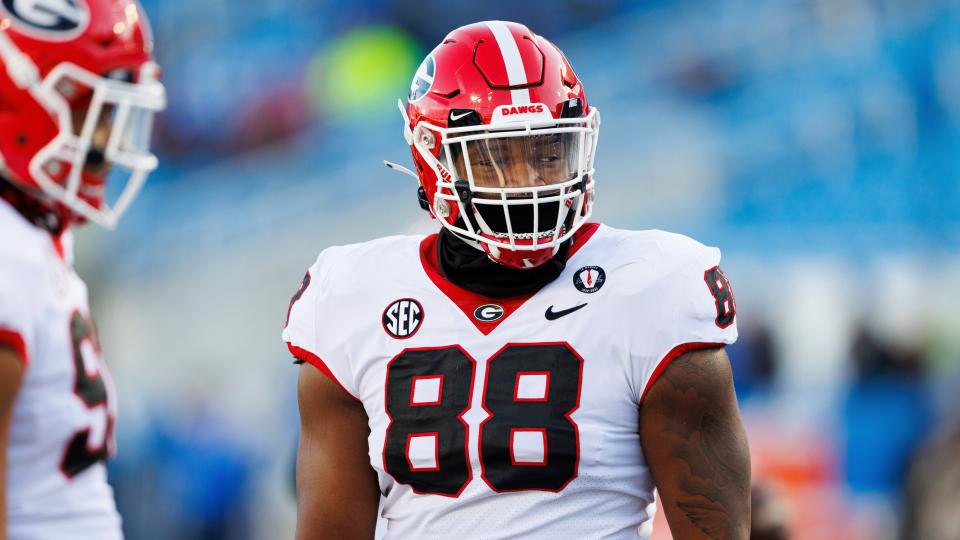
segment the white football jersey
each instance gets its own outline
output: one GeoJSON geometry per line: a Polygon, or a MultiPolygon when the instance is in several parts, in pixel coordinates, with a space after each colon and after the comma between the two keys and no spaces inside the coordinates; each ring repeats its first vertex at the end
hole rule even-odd
{"type": "Polygon", "coordinates": [[[385,498],[382,516],[388,520],[386,539],[471,539],[646,538],[651,534],[655,502],[654,484],[645,462],[638,432],[639,408],[650,385],[668,363],[686,351],[732,343],[737,338],[733,293],[719,266],[720,253],[683,236],[659,231],[633,232],[590,223],[577,233],[563,274],[537,292],[522,298],[492,299],[462,289],[443,279],[437,267],[436,237],[399,236],[324,250],[310,269],[291,305],[283,337],[294,356],[320,368],[363,405],[370,422],[369,456],[385,498]]]}
{"type": "Polygon", "coordinates": [[[14,407],[7,456],[6,499],[9,540],[112,540],[122,538],[111,487],[107,483],[104,461],[113,449],[113,425],[115,414],[112,384],[101,360],[96,328],[90,318],[86,286],[73,269],[71,238],[69,232],[58,242],[51,235],[27,222],[14,208],[0,198],[0,322],[0,342],[19,351],[26,362],[24,377],[14,407]]]}

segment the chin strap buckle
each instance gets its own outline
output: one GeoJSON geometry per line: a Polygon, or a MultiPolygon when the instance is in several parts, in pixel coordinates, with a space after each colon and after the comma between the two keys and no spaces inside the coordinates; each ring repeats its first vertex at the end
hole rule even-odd
{"type": "Polygon", "coordinates": [[[466,180],[458,180],[454,182],[454,188],[463,208],[469,208],[472,202],[472,193],[469,184],[466,180]]]}
{"type": "Polygon", "coordinates": [[[431,212],[430,207],[430,203],[428,199],[424,188],[422,186],[417,189],[417,196],[420,207],[427,212],[431,212]]]}

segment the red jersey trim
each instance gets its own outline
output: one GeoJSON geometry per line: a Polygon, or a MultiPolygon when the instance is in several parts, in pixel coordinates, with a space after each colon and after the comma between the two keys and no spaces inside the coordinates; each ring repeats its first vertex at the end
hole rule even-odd
{"type": "Polygon", "coordinates": [[[59,234],[51,234],[52,243],[56,253],[61,260],[62,261],[66,261],[65,255],[65,251],[62,240],[64,232],[59,234]]]}
{"type": "Polygon", "coordinates": [[[567,260],[571,259],[592,237],[599,229],[601,223],[593,222],[588,222],[583,225],[574,235],[572,244],[567,256],[567,260]]]}
{"type": "Polygon", "coordinates": [[[437,250],[438,235],[434,234],[427,237],[421,242],[420,255],[422,265],[425,272],[434,285],[457,306],[471,323],[484,335],[488,335],[522,305],[526,301],[532,297],[534,293],[516,297],[493,299],[462,288],[445,279],[440,271],[437,250]],[[486,304],[496,304],[503,308],[503,315],[494,321],[484,322],[472,317],[475,309],[486,304]]]}
{"type": "Polygon", "coordinates": [[[640,398],[640,405],[642,405],[647,394],[666,368],[675,360],[681,356],[689,352],[699,350],[717,348],[725,346],[725,343],[715,342],[690,342],[676,346],[661,359],[650,378],[647,382],[640,398]]]}
{"type": "Polygon", "coordinates": [[[25,340],[18,332],[11,329],[0,327],[0,344],[12,349],[20,358],[24,371],[28,368],[30,362],[25,340]]]}
{"type": "Polygon", "coordinates": [[[306,350],[296,346],[289,342],[286,343],[290,352],[296,359],[306,362],[312,365],[338,385],[348,396],[361,403],[361,400],[352,394],[338,379],[321,358],[306,350]]]}
{"type": "MultiPolygon", "coordinates": [[[[460,309],[471,323],[484,335],[488,335],[526,302],[535,295],[537,291],[521,296],[505,298],[491,298],[462,288],[445,279],[440,270],[437,251],[438,233],[425,237],[420,246],[420,257],[422,266],[429,279],[460,309]],[[503,308],[503,315],[494,321],[480,321],[473,316],[474,310],[486,304],[495,304],[503,308]]],[[[570,249],[567,256],[568,260],[585,245],[600,227],[599,223],[590,222],[583,225],[574,235],[570,249]]]]}

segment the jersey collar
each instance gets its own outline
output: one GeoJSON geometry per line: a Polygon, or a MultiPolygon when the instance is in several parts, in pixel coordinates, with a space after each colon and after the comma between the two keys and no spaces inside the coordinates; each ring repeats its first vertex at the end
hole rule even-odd
{"type": "MultiPolygon", "coordinates": [[[[420,258],[423,269],[435,286],[456,305],[481,333],[488,335],[526,302],[536,294],[539,288],[526,294],[503,298],[493,298],[463,288],[446,279],[440,269],[437,245],[439,235],[435,233],[425,238],[420,245],[420,258]],[[503,315],[492,321],[483,321],[475,316],[475,311],[482,307],[493,304],[503,309],[503,315]]],[[[574,235],[571,246],[567,254],[567,261],[585,245],[598,229],[600,224],[591,222],[583,225],[574,235]]]]}

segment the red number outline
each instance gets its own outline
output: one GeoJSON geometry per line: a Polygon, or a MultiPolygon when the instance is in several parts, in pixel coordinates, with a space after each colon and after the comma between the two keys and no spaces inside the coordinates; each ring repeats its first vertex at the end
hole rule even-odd
{"type": "Polygon", "coordinates": [[[445,375],[441,374],[439,375],[417,376],[412,377],[409,405],[411,407],[419,407],[440,405],[442,402],[445,375]],[[430,402],[415,402],[414,398],[417,381],[428,379],[439,379],[438,392],[437,399],[430,402]]]}
{"type": "Polygon", "coordinates": [[[510,451],[511,464],[515,466],[546,466],[549,453],[548,444],[547,432],[546,428],[510,428],[509,453],[510,451]],[[539,462],[518,462],[515,457],[514,446],[516,432],[538,432],[541,434],[543,443],[543,460],[539,462]]]}
{"type": "Polygon", "coordinates": [[[516,373],[514,388],[513,400],[516,402],[548,402],[550,393],[550,371],[521,371],[516,373]],[[523,398],[519,397],[519,387],[520,377],[526,375],[526,376],[535,375],[545,375],[546,377],[544,396],[541,398],[523,398]]]}
{"type": "Polygon", "coordinates": [[[435,472],[440,470],[439,447],[439,432],[423,432],[419,433],[408,433],[405,448],[405,457],[409,467],[412,472],[435,472]],[[415,467],[410,458],[410,441],[415,437],[429,436],[434,439],[435,460],[435,467],[425,467],[423,468],[415,467]]]}

